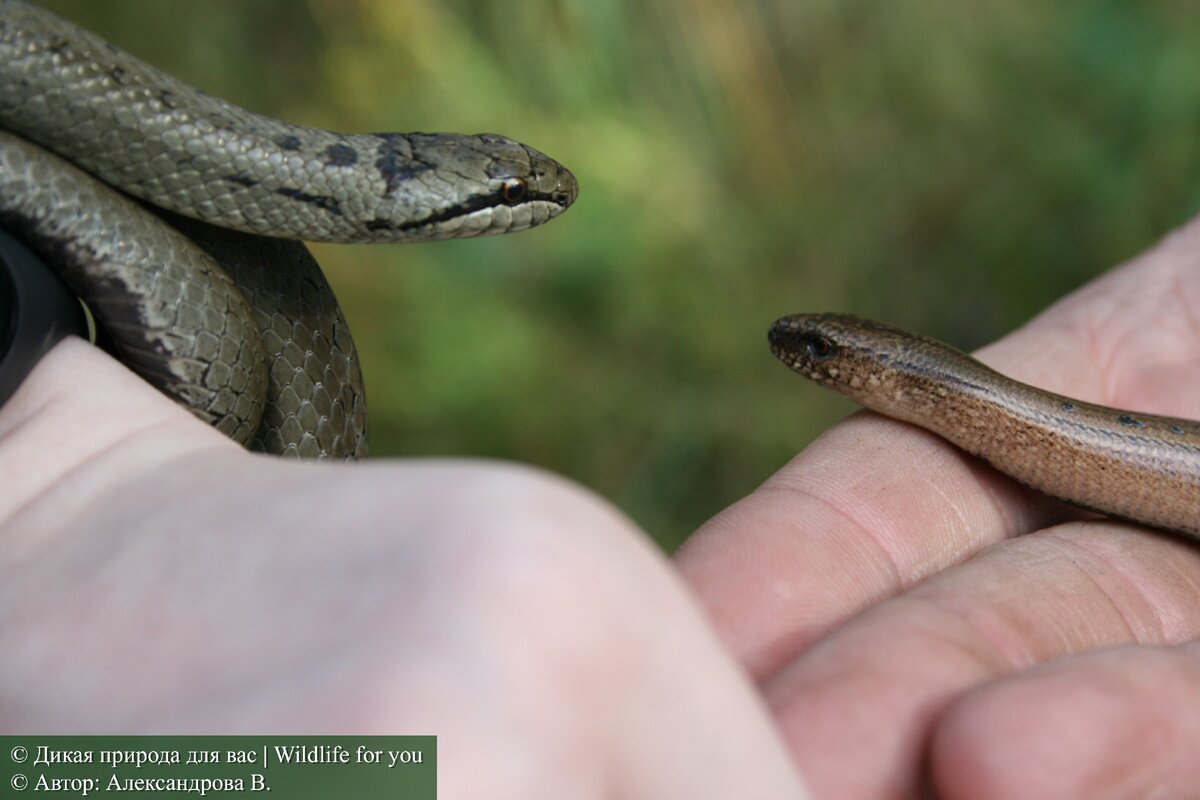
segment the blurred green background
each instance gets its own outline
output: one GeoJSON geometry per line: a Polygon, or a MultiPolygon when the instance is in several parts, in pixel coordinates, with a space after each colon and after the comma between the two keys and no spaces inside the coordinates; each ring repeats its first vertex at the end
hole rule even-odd
{"type": "Polygon", "coordinates": [[[1200,15],[1184,0],[1016,0],[877,2],[822,0],[47,0],[46,5],[215,95],[287,120],[352,131],[419,130],[493,131],[519,138],[572,168],[583,187],[576,207],[550,225],[516,236],[412,246],[314,247],[343,303],[363,356],[371,406],[373,455],[477,455],[521,460],[567,475],[616,502],[668,550],[707,518],[749,491],[851,407],[788,373],[767,352],[764,331],[778,315],[805,310],[847,310],[909,326],[970,349],[997,337],[1102,270],[1141,251],[1200,208],[1200,15]]]}

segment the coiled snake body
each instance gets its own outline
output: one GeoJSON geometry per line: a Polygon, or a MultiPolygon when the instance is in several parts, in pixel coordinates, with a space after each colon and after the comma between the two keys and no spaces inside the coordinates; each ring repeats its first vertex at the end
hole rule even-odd
{"type": "Polygon", "coordinates": [[[514,232],[545,222],[573,203],[578,188],[570,171],[534,149],[497,135],[399,134],[348,135],[291,125],[248,112],[177,81],[67,21],[19,0],[0,0],[0,225],[15,233],[57,268],[67,285],[85,300],[119,357],[147,380],[238,441],[267,452],[316,457],[357,457],[366,453],[366,416],[361,377],[347,326],[320,270],[298,239],[337,242],[410,242],[514,232]],[[159,216],[111,187],[172,213],[159,216]]]}

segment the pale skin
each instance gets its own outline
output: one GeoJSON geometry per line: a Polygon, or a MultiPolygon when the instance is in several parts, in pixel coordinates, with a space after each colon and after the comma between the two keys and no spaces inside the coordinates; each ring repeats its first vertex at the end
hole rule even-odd
{"type": "MultiPolygon", "coordinates": [[[[545,473],[510,464],[413,459],[351,466],[300,465],[247,454],[190,418],[91,346],[68,340],[47,356],[0,416],[0,731],[19,732],[438,733],[441,795],[448,798],[804,798],[796,766],[814,798],[914,798],[927,780],[942,798],[1186,797],[1200,781],[1200,647],[1186,643],[1200,634],[1200,547],[1126,524],[1078,519],[915,428],[861,413],[834,427],[751,494],[702,527],[671,563],[656,554],[643,534],[596,496],[545,473]]],[[[1185,417],[1200,415],[1200,224],[1194,222],[1141,258],[1101,278],[981,355],[990,364],[1022,380],[1091,400],[1185,417]]],[[[799,414],[812,387],[764,358],[795,386],[799,414]]]]}
{"type": "MultiPolygon", "coordinates": [[[[757,681],[815,798],[910,798],[922,779],[931,779],[939,798],[1063,798],[1194,797],[1200,771],[1200,545],[1113,521],[1059,522],[1079,515],[1023,488],[922,430],[863,412],[833,427],[752,494],[707,524],[690,539],[675,560],[732,653],[757,681]]],[[[1103,276],[978,355],[993,367],[1028,383],[1109,405],[1200,419],[1200,220],[1194,220],[1145,255],[1103,276]]],[[[799,381],[797,408],[817,387],[799,381]]]]}

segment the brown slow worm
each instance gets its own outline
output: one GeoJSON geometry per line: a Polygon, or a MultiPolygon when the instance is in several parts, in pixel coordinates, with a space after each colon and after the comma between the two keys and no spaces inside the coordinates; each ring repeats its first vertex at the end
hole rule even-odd
{"type": "Polygon", "coordinates": [[[770,328],[769,339],[773,353],[794,371],[877,412],[925,428],[1031,488],[1093,511],[1200,538],[1200,422],[1121,410],[1079,401],[1014,381],[944,343],[883,324],[840,314],[801,314],[778,319],[770,328]]]}

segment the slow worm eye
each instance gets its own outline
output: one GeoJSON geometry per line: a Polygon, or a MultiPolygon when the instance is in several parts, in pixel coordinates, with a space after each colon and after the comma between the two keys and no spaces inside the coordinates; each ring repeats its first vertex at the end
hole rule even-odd
{"type": "Polygon", "coordinates": [[[823,336],[817,335],[812,335],[807,342],[807,348],[810,358],[815,362],[819,362],[827,359],[833,356],[836,351],[836,346],[831,340],[823,336]]]}
{"type": "Polygon", "coordinates": [[[514,177],[505,180],[501,188],[501,198],[506,205],[513,206],[517,205],[524,201],[527,193],[527,182],[523,179],[518,177],[514,177]]]}

